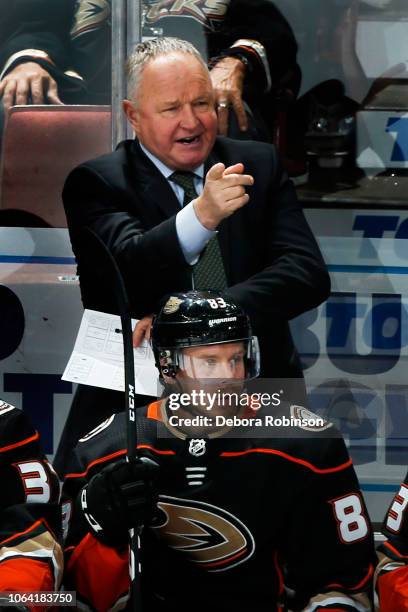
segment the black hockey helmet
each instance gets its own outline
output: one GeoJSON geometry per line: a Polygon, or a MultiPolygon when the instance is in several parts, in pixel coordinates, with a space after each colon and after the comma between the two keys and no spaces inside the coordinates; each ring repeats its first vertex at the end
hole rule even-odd
{"type": "Polygon", "coordinates": [[[182,366],[182,349],[189,347],[243,341],[246,348],[246,378],[252,378],[258,376],[260,367],[259,350],[257,338],[253,336],[249,319],[242,307],[229,297],[214,291],[194,291],[182,293],[175,293],[168,297],[154,321],[152,328],[152,346],[156,361],[156,365],[161,373],[171,376],[176,376],[177,372],[182,366]]]}

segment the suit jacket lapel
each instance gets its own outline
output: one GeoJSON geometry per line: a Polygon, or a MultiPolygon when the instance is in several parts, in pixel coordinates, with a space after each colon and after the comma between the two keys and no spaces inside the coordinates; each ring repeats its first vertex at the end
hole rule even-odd
{"type": "Polygon", "coordinates": [[[142,151],[137,140],[132,143],[130,160],[133,183],[136,187],[147,207],[158,207],[164,214],[166,219],[176,214],[180,209],[180,204],[173,190],[167,180],[142,151]]]}

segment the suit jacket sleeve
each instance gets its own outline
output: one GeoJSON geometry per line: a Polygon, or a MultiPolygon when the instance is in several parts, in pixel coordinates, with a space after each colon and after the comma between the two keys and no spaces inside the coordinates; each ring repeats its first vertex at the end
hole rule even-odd
{"type": "MultiPolygon", "coordinates": [[[[73,249],[77,259],[81,283],[82,298],[85,307],[116,312],[115,303],[109,301],[109,292],[103,279],[103,272],[95,259],[93,249],[87,249],[87,240],[81,239],[81,232],[84,227],[89,227],[96,233],[109,249],[116,261],[123,276],[131,303],[134,316],[141,317],[156,310],[158,303],[164,295],[172,291],[191,288],[191,268],[186,262],[178,240],[174,214],[148,230],[151,225],[143,221],[125,189],[120,188],[109,182],[91,165],[83,165],[72,172],[66,182],[63,195],[73,249]]],[[[168,187],[170,198],[173,191],[168,187]]]]}
{"type": "MultiPolygon", "coordinates": [[[[5,34],[5,38],[0,50],[0,69],[2,69],[11,56],[20,51],[32,49],[44,51],[56,65],[62,68],[68,64],[69,35],[75,4],[72,0],[19,0],[14,0],[15,5],[9,9],[13,13],[8,21],[8,30],[5,34]]],[[[11,64],[10,69],[19,63],[30,61],[36,61],[46,67],[46,63],[41,60],[29,60],[24,56],[11,64]]]]}
{"type": "MultiPolygon", "coordinates": [[[[258,272],[228,288],[227,293],[239,302],[249,314],[256,329],[265,329],[269,322],[276,324],[280,320],[289,320],[318,305],[328,297],[330,290],[330,279],[320,250],[304,215],[292,183],[279,163],[274,147],[260,143],[241,144],[241,147],[249,147],[251,156],[244,152],[240,156],[248,173],[253,174],[255,181],[254,186],[248,189],[251,200],[242,210],[242,239],[250,235],[254,236],[251,250],[258,250],[258,272]]],[[[227,163],[235,163],[234,157],[230,157],[227,163]]]]}
{"type": "MultiPolygon", "coordinates": [[[[289,23],[271,0],[234,0],[229,6],[225,19],[219,32],[209,35],[209,41],[210,53],[217,55],[223,50],[221,54],[229,55],[228,48],[239,39],[254,39],[261,43],[265,49],[272,79],[272,85],[277,84],[288,71],[293,70],[296,65],[297,45],[295,37],[289,23]]],[[[260,78],[265,79],[262,69],[257,69],[258,62],[254,59],[254,54],[243,52],[254,68],[251,80],[258,91],[262,89],[260,78]]]]}

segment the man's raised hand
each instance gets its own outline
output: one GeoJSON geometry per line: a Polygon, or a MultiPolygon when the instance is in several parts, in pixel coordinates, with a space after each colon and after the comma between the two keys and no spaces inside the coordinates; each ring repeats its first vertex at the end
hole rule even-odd
{"type": "Polygon", "coordinates": [[[218,163],[211,167],[206,176],[203,192],[194,202],[194,206],[196,214],[200,222],[208,229],[215,230],[222,220],[230,216],[237,210],[249,202],[249,195],[245,192],[245,187],[253,185],[254,181],[253,177],[244,173],[244,167],[242,163],[238,163],[228,167],[221,163],[218,163]]]}

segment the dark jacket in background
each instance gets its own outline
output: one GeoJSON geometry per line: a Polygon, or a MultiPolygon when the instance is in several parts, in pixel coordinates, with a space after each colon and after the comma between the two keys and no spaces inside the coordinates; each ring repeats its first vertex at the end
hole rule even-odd
{"type": "MultiPolygon", "coordinates": [[[[25,49],[37,49],[45,51],[54,62],[26,56],[18,57],[8,69],[26,61],[36,61],[49,71],[59,84],[63,101],[69,103],[110,103],[111,93],[111,63],[110,59],[111,33],[111,3],[106,0],[16,0],[12,3],[1,0],[4,5],[2,15],[8,16],[0,50],[0,66],[1,70],[13,54],[25,49]],[[75,70],[83,79],[69,77],[64,74],[68,70],[75,70]]],[[[263,45],[266,51],[272,79],[272,91],[265,93],[266,82],[263,69],[252,53],[243,51],[250,64],[249,73],[246,77],[246,99],[258,108],[268,124],[271,113],[275,87],[284,79],[289,79],[294,89],[299,87],[299,71],[296,64],[297,44],[289,24],[271,0],[226,0],[218,2],[215,9],[207,0],[200,0],[194,12],[188,2],[178,11],[173,9],[174,2],[146,2],[145,28],[158,28],[159,33],[188,39],[200,49],[209,59],[235,53],[228,48],[240,38],[255,39],[263,45]]],[[[151,35],[151,29],[144,33],[151,35]]]]}

